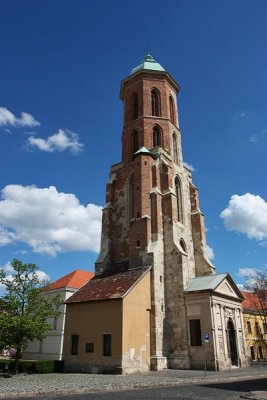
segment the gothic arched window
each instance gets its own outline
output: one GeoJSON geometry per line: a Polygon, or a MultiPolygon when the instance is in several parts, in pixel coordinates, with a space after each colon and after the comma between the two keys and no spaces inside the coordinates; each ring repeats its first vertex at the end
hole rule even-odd
{"type": "Polygon", "coordinates": [[[134,182],[133,175],[132,175],[129,180],[128,187],[128,195],[129,193],[128,202],[128,211],[129,219],[130,221],[133,217],[134,219],[134,182]]]}
{"type": "Polygon", "coordinates": [[[170,115],[170,119],[173,125],[174,123],[175,125],[175,119],[174,104],[173,98],[171,95],[169,98],[169,103],[170,115]]]}
{"type": "Polygon", "coordinates": [[[177,142],[176,135],[177,134],[173,133],[173,160],[175,164],[178,164],[178,155],[177,142]]]}
{"type": "Polygon", "coordinates": [[[138,117],[138,97],[136,93],[134,93],[133,96],[133,119],[137,119],[138,117]]]}
{"type": "Polygon", "coordinates": [[[160,116],[160,98],[159,91],[156,89],[152,89],[151,94],[151,112],[152,116],[160,116]]]}
{"type": "Polygon", "coordinates": [[[138,133],[139,132],[135,131],[133,133],[133,153],[134,153],[139,149],[138,140],[138,133]]]}
{"type": "Polygon", "coordinates": [[[179,179],[176,175],[175,182],[175,189],[177,200],[177,217],[179,222],[183,223],[183,218],[182,201],[182,197],[181,184],[179,179]]]}
{"type": "Polygon", "coordinates": [[[153,128],[153,147],[156,147],[161,145],[161,132],[159,126],[155,125],[153,128]]]}

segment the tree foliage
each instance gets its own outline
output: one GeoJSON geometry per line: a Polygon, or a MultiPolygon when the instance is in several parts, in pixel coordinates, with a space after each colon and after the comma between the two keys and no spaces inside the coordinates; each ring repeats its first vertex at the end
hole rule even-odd
{"type": "Polygon", "coordinates": [[[42,340],[47,332],[52,327],[48,320],[58,315],[58,305],[62,303],[57,296],[49,296],[45,295],[44,287],[45,283],[38,277],[38,267],[34,264],[24,264],[15,258],[11,263],[13,272],[11,276],[7,276],[4,270],[0,270],[0,284],[6,289],[3,295],[0,299],[0,348],[7,347],[13,347],[16,351],[16,365],[15,372],[18,372],[18,361],[27,343],[34,340],[42,340]]]}

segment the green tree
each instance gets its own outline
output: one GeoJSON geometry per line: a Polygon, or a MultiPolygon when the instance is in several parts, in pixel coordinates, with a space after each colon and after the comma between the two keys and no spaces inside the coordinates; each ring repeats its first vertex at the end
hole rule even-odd
{"type": "Polygon", "coordinates": [[[59,304],[63,304],[57,296],[46,296],[44,288],[45,282],[38,277],[38,267],[34,264],[24,264],[15,258],[11,263],[13,272],[11,276],[7,276],[3,269],[0,270],[0,284],[4,286],[4,293],[0,298],[0,348],[7,347],[11,347],[16,350],[15,361],[15,373],[18,374],[19,363],[23,350],[28,342],[35,340],[42,340],[46,334],[52,327],[47,319],[55,317],[60,313],[57,310],[59,304]]]}

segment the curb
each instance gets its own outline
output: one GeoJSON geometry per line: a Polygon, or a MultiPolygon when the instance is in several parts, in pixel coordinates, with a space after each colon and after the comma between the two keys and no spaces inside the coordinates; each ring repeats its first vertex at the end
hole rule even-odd
{"type": "Polygon", "coordinates": [[[253,391],[245,393],[239,396],[242,398],[252,400],[267,400],[267,391],[253,391]]]}

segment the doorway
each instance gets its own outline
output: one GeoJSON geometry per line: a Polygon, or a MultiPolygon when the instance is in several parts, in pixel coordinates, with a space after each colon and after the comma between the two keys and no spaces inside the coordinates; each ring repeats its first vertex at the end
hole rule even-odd
{"type": "Polygon", "coordinates": [[[237,366],[238,364],[237,350],[236,339],[236,334],[232,320],[229,320],[227,325],[228,339],[230,356],[231,360],[231,364],[234,366],[237,366]]]}

